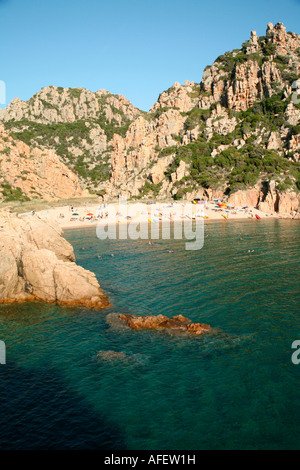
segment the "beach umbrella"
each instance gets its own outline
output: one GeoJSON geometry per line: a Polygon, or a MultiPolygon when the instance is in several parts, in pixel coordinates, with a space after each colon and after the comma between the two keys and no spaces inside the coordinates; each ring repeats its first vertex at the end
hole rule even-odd
{"type": "Polygon", "coordinates": [[[89,216],[93,216],[95,214],[91,213],[86,214],[89,216]]]}
{"type": "Polygon", "coordinates": [[[73,213],[72,216],[78,216],[80,214],[77,213],[73,213]]]}

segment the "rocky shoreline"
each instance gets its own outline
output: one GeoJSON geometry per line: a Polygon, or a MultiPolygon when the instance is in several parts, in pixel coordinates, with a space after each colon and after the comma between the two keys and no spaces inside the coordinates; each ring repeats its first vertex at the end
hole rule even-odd
{"type": "Polygon", "coordinates": [[[37,216],[25,218],[3,210],[0,214],[0,303],[22,302],[35,300],[47,302],[56,302],[63,305],[80,305],[92,308],[104,308],[110,305],[107,297],[101,289],[95,275],[81,267],[76,265],[74,252],[72,246],[61,236],[62,232],[61,228],[37,216]]]}

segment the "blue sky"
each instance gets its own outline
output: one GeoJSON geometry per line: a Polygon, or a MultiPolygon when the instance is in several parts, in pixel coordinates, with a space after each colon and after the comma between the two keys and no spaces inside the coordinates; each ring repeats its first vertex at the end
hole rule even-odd
{"type": "Polygon", "coordinates": [[[204,68],[215,60],[217,56],[229,50],[240,47],[242,42],[250,38],[250,30],[256,30],[259,36],[265,34],[267,23],[283,22],[288,31],[300,32],[300,0],[254,0],[247,2],[232,0],[186,0],[88,0],[84,2],[77,0],[0,0],[0,55],[1,59],[0,78],[6,85],[6,105],[15,97],[27,100],[44,86],[83,87],[95,91],[102,89],[122,94],[140,109],[148,110],[160,93],[170,87],[176,81],[183,83],[188,80],[200,83],[204,68]]]}

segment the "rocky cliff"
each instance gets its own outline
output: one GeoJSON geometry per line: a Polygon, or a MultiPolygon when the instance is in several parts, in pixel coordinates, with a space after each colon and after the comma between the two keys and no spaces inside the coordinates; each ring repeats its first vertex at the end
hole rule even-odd
{"type": "Polygon", "coordinates": [[[259,37],[252,30],[250,40],[243,43],[242,48],[226,53],[205,69],[201,83],[186,82],[183,86],[176,82],[170,89],[162,93],[147,116],[140,117],[131,124],[124,138],[116,135],[113,140],[111,183],[109,190],[113,193],[123,193],[134,197],[149,196],[183,198],[191,199],[197,196],[211,198],[226,195],[233,200],[239,200],[233,195],[238,191],[248,192],[252,188],[252,203],[272,212],[288,213],[298,209],[300,182],[299,172],[300,110],[296,89],[300,87],[298,79],[300,71],[300,37],[294,33],[288,32],[280,22],[274,26],[269,23],[265,36],[259,37]],[[279,200],[287,202],[280,205],[279,200]]]}
{"type": "Polygon", "coordinates": [[[11,137],[2,124],[0,124],[0,196],[4,201],[38,199],[50,200],[62,198],[70,198],[84,195],[79,183],[77,176],[62,162],[57,154],[52,150],[31,147],[21,141],[11,137]]]}
{"type": "Polygon", "coordinates": [[[122,95],[114,95],[104,90],[100,90],[95,93],[83,88],[65,88],[50,86],[43,89],[26,102],[16,98],[4,110],[0,110],[0,118],[13,138],[20,140],[30,146],[45,151],[54,151],[60,159],[78,177],[81,188],[91,190],[97,189],[100,183],[107,181],[110,177],[112,141],[114,133],[124,136],[130,123],[143,113],[136,108],[122,95]]]}
{"type": "Polygon", "coordinates": [[[48,124],[51,123],[62,123],[93,119],[99,121],[103,120],[104,124],[110,123],[114,120],[116,125],[123,126],[126,120],[132,120],[141,113],[122,95],[114,95],[104,90],[100,90],[94,93],[83,88],[66,88],[50,86],[42,88],[42,90],[34,95],[29,101],[25,102],[17,98],[13,100],[7,108],[0,111],[0,118],[5,121],[18,121],[27,120],[33,122],[48,124]]]}
{"type": "Polygon", "coordinates": [[[54,149],[64,163],[78,175],[82,187],[114,197],[124,195],[131,197],[167,197],[191,199],[196,196],[215,197],[225,196],[237,200],[236,193],[242,191],[256,195],[256,204],[277,212],[297,210],[299,206],[300,175],[299,170],[300,142],[300,108],[298,94],[300,87],[300,36],[288,31],[280,22],[274,26],[269,22],[265,36],[258,37],[255,31],[251,32],[250,39],[239,48],[219,56],[211,66],[207,66],[200,83],[186,81],[182,86],[177,82],[161,94],[148,113],[141,112],[120,95],[113,95],[103,90],[93,93],[83,89],[44,88],[26,103],[15,99],[0,115],[7,130],[15,138],[44,150],[54,149]]]}
{"type": "Polygon", "coordinates": [[[94,274],[75,264],[75,258],[72,246],[61,236],[61,229],[35,216],[23,217],[0,210],[0,303],[17,302],[32,300],[40,300],[48,302],[56,302],[66,305],[81,305],[98,308],[103,308],[109,305],[107,298],[103,293],[94,274]]]}

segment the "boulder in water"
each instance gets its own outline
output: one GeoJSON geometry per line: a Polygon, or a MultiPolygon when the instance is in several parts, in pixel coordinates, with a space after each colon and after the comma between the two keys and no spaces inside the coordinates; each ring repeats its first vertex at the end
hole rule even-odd
{"type": "Polygon", "coordinates": [[[169,318],[165,316],[160,314],[156,316],[152,315],[148,316],[137,316],[129,314],[122,314],[118,317],[123,321],[132,329],[144,329],[167,330],[176,330],[193,334],[200,335],[207,332],[211,330],[211,327],[208,325],[200,323],[193,323],[187,318],[181,315],[174,316],[173,318],[169,318]]]}

